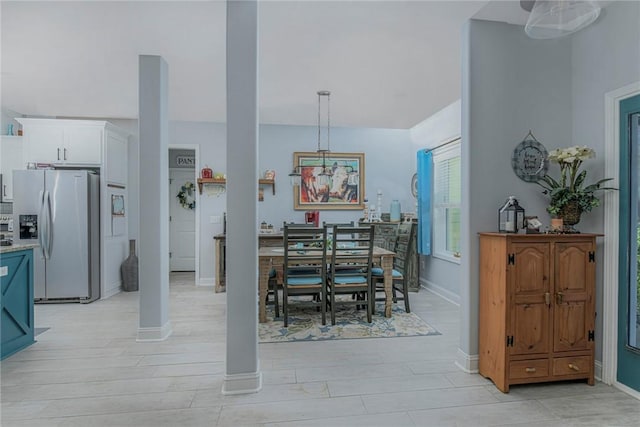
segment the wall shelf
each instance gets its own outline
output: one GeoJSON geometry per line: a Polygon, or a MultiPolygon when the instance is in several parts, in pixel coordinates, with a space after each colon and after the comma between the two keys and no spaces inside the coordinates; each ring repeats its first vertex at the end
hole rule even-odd
{"type": "Polygon", "coordinates": [[[271,185],[272,187],[272,193],[275,197],[276,192],[275,187],[275,180],[273,179],[259,179],[259,184],[262,185],[271,185]]]}
{"type": "MultiPolygon", "coordinates": [[[[217,185],[226,186],[226,179],[206,178],[198,178],[197,183],[198,184],[199,194],[202,194],[202,188],[204,184],[213,184],[217,185]]],[[[274,195],[276,194],[275,185],[275,180],[271,179],[259,179],[259,185],[270,185],[272,188],[272,194],[274,195]]]]}

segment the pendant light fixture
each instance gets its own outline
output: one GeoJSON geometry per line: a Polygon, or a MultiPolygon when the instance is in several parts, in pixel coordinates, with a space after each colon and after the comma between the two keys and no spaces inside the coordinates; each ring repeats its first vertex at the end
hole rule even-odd
{"type": "Polygon", "coordinates": [[[525,32],[530,38],[537,39],[549,39],[562,37],[578,31],[594,22],[599,16],[601,9],[596,1],[566,0],[521,0],[520,4],[522,8],[531,12],[525,26],[525,32]]]}
{"type": "MultiPolygon", "coordinates": [[[[326,90],[321,90],[317,92],[318,98],[318,122],[317,155],[322,158],[322,165],[320,170],[316,177],[316,184],[320,186],[325,186],[329,185],[331,176],[333,175],[333,171],[332,167],[326,165],[327,156],[330,152],[330,96],[331,92],[326,90]],[[326,129],[323,137],[322,114],[321,116],[323,100],[326,105],[326,129]],[[322,145],[323,138],[326,143],[326,148],[322,145]]],[[[300,166],[295,164],[293,170],[289,175],[291,183],[293,186],[300,185],[301,177],[300,166]]]]}
{"type": "Polygon", "coordinates": [[[322,167],[316,178],[318,186],[328,186],[330,182],[330,179],[333,174],[333,170],[331,167],[327,167],[326,162],[326,156],[331,153],[330,148],[330,91],[323,90],[317,92],[318,96],[318,140],[317,153],[322,156],[322,167]],[[321,147],[322,135],[322,123],[321,119],[322,103],[323,97],[326,104],[326,111],[327,115],[326,120],[326,130],[325,132],[326,148],[321,147]]]}

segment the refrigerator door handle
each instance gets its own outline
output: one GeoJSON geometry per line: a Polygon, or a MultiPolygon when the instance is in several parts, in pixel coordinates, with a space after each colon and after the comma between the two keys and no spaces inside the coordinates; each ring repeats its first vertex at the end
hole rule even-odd
{"type": "Polygon", "coordinates": [[[53,242],[53,231],[52,226],[53,222],[51,216],[52,215],[51,208],[51,197],[49,191],[45,191],[46,220],[47,226],[47,259],[50,259],[52,250],[53,242]]]}
{"type": "Polygon", "coordinates": [[[38,230],[38,241],[43,257],[48,258],[47,255],[45,232],[46,225],[44,220],[45,216],[44,191],[41,190],[39,193],[39,201],[40,205],[39,222],[40,222],[39,226],[40,230],[38,230]]]}

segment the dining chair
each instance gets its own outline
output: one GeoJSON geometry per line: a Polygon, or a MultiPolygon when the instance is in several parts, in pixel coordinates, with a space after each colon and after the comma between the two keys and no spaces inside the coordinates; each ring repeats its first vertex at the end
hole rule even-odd
{"type": "Polygon", "coordinates": [[[313,306],[319,308],[322,318],[322,324],[326,325],[326,295],[327,259],[326,229],[313,227],[284,224],[284,255],[283,278],[282,284],[283,288],[283,310],[284,326],[288,328],[290,305],[303,306],[313,306]],[[312,301],[299,299],[290,300],[290,296],[312,296],[312,301]]]}
{"type": "MultiPolygon", "coordinates": [[[[405,278],[406,257],[410,247],[414,244],[415,232],[414,228],[417,227],[416,223],[412,223],[411,228],[408,234],[400,234],[396,239],[394,247],[395,254],[394,258],[392,274],[392,298],[393,302],[404,301],[405,311],[410,314],[409,292],[408,283],[405,278]],[[397,296],[398,292],[402,294],[402,298],[397,296]]],[[[384,292],[384,272],[382,268],[375,266],[372,270],[372,287],[375,301],[385,301],[387,297],[375,298],[376,292],[384,292]]],[[[375,312],[375,305],[372,311],[375,312]]]]}
{"type": "Polygon", "coordinates": [[[373,249],[374,227],[352,227],[335,225],[332,230],[332,240],[329,270],[327,277],[327,289],[332,325],[335,325],[336,309],[338,305],[348,305],[365,306],[367,310],[367,321],[371,324],[372,318],[371,278],[371,274],[373,255],[373,249]],[[359,295],[362,299],[338,299],[337,296],[342,294],[359,295]]]}

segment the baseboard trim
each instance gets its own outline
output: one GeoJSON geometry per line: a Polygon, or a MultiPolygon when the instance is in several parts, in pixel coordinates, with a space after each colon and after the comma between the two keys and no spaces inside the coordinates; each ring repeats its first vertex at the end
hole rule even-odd
{"type": "Polygon", "coordinates": [[[602,366],[602,362],[597,360],[595,360],[594,365],[594,378],[597,380],[602,382],[602,371],[603,373],[602,366]]]}
{"type": "Polygon", "coordinates": [[[613,383],[613,387],[627,394],[636,399],[640,400],[640,392],[625,385],[616,381],[613,383]]]}
{"type": "Polygon", "coordinates": [[[215,286],[215,279],[213,278],[200,278],[197,282],[197,286],[202,286],[211,287],[215,286]]]}
{"type": "Polygon", "coordinates": [[[469,355],[460,349],[458,349],[457,354],[457,358],[455,364],[458,368],[467,373],[471,374],[475,374],[479,372],[479,355],[469,355]]]}
{"type": "Polygon", "coordinates": [[[114,282],[110,287],[105,289],[104,294],[103,296],[102,294],[100,299],[106,299],[111,297],[121,292],[122,290],[122,285],[121,281],[117,281],[119,282],[114,282]]]}
{"type": "Polygon", "coordinates": [[[221,393],[224,395],[234,395],[256,393],[260,391],[262,387],[262,375],[259,370],[253,373],[233,374],[225,374],[221,393]]]}
{"type": "Polygon", "coordinates": [[[138,342],[146,342],[163,341],[167,339],[172,333],[172,329],[171,322],[167,321],[162,327],[151,327],[145,328],[139,327],[136,340],[138,342]]]}
{"type": "Polygon", "coordinates": [[[439,286],[428,280],[420,277],[420,283],[421,287],[434,294],[459,307],[460,305],[460,297],[456,294],[440,286],[439,286]]]}

